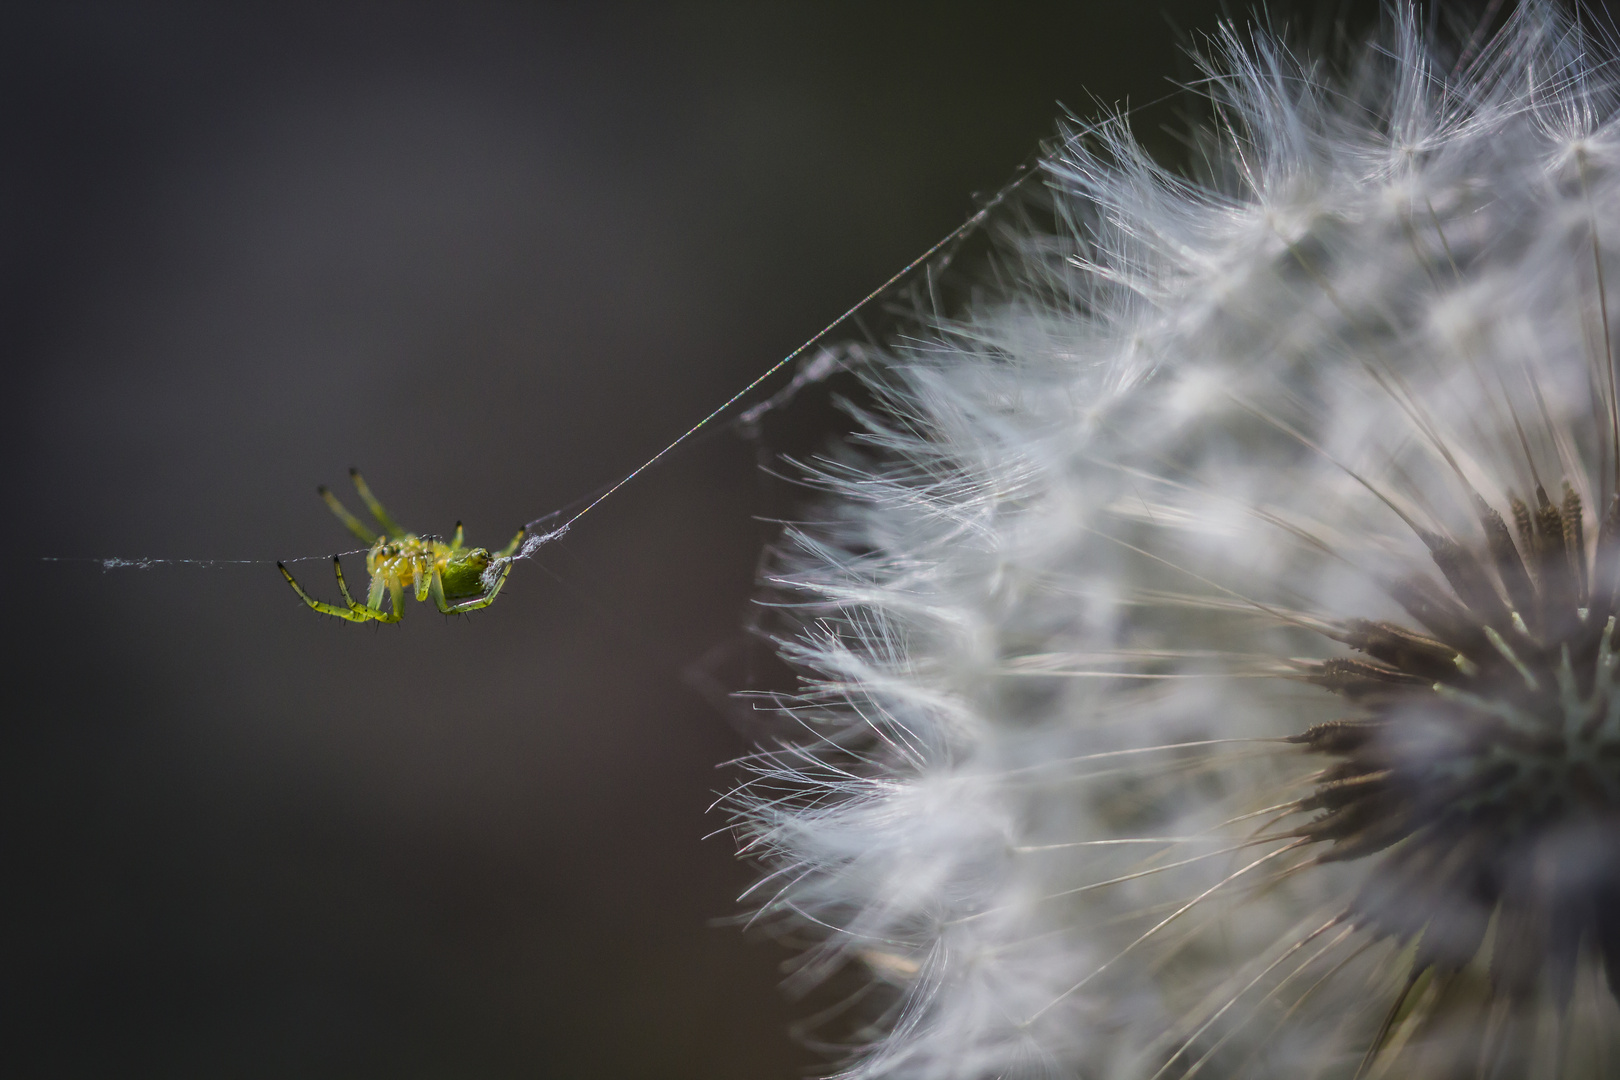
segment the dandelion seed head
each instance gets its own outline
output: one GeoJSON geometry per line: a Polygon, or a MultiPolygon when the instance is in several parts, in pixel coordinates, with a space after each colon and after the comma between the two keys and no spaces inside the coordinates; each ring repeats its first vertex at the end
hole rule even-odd
{"type": "Polygon", "coordinates": [[[1600,1076],[1620,1062],[1620,607],[1620,427],[1611,303],[1620,265],[1620,131],[1611,62],[1557,6],[1530,1],[1458,72],[1399,10],[1385,39],[1337,80],[1265,37],[1223,31],[1206,68],[1212,118],[1195,181],[1148,158],[1118,120],[1071,132],[1045,163],[1057,230],[1018,238],[998,272],[1006,287],[929,321],[868,371],[878,407],[864,415],[866,459],[825,464],[815,478],[831,495],[818,524],[789,532],[769,579],[788,622],[780,649],[806,676],[781,744],[758,755],[733,805],[766,876],[753,892],[758,921],[808,942],[790,982],[802,990],[847,965],[867,972],[842,1074],[851,1078],[1600,1076]]]}

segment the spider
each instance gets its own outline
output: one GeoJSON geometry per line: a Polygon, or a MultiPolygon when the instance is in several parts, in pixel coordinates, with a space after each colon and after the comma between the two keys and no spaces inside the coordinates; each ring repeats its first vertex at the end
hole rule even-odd
{"type": "Polygon", "coordinates": [[[280,561],[278,568],[297,595],[312,609],[357,623],[371,620],[392,623],[402,619],[405,590],[412,587],[418,602],[432,598],[441,613],[462,613],[487,607],[494,602],[510,570],[510,561],[505,562],[494,582],[486,587],[481,577],[496,560],[508,560],[521,543],[527,530],[521,528],[508,545],[494,555],[482,548],[465,548],[462,523],[458,522],[449,545],[435,538],[406,533],[387,513],[356,469],[350,468],[350,476],[363,503],[384,530],[382,536],[371,533],[323,484],[316,491],[338,518],[357,538],[371,546],[365,558],[370,581],[366,604],[357,604],[347,588],[339,556],[333,556],[335,575],[346,606],[323,603],[309,596],[280,561]],[[385,590],[391,599],[391,610],[385,612],[381,606],[385,590]]]}

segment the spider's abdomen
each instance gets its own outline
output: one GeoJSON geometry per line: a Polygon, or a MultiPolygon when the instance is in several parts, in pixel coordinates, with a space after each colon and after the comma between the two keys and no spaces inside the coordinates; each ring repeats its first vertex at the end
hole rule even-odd
{"type": "Polygon", "coordinates": [[[481,548],[472,548],[451,553],[447,551],[445,559],[439,566],[446,598],[452,600],[459,598],[480,595],[485,592],[482,576],[494,560],[487,551],[481,548]]]}

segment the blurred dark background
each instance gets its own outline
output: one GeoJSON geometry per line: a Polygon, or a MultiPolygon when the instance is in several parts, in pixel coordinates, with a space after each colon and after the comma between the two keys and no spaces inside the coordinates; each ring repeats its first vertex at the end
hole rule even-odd
{"type": "MultiPolygon", "coordinates": [[[[492,609],[453,621],[413,602],[401,626],[358,626],[315,616],[266,564],[112,570],[40,555],[286,559],[355,546],[313,494],[357,464],[407,528],[444,532],[460,517],[474,542],[498,546],[516,526],[625,473],[970,214],[1052,132],[1060,101],[1081,115],[1159,98],[1190,73],[1177,42],[1218,22],[1216,0],[1155,3],[907,4],[89,3],[9,4],[0,19],[7,485],[5,545],[11,637],[3,728],[0,1068],[7,1076],[761,1078],[798,1076],[819,1061],[787,1029],[812,1006],[777,993],[784,948],[720,925],[752,877],[707,807],[736,777],[717,764],[747,751],[736,713],[693,685],[767,685],[783,677],[745,634],[759,549],[800,495],[757,468],[782,453],[809,453],[839,431],[825,386],[769,418],[758,442],[728,433],[672,456],[516,571],[492,609]]],[[[329,569],[319,560],[294,566],[313,593],[337,599],[329,569]]],[[[1274,6],[1275,21],[1324,25],[1334,7],[1274,6]]],[[[1174,152],[1162,106],[1144,112],[1143,135],[1174,152]]],[[[1362,26],[1373,4],[1344,9],[1362,26]]],[[[864,321],[882,337],[881,304],[864,321]]]]}

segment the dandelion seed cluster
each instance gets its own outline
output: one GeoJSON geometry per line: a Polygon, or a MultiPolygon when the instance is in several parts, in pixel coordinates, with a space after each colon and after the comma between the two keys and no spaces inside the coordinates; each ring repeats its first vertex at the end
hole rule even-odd
{"type": "Polygon", "coordinates": [[[790,981],[804,987],[845,966],[865,971],[863,990],[828,1012],[855,1019],[843,1074],[858,1078],[1605,1077],[1620,1075],[1620,630],[1620,421],[1614,359],[1620,276],[1620,126],[1611,54],[1553,4],[1527,2],[1485,48],[1442,53],[1405,11],[1345,75],[1331,76],[1266,37],[1224,33],[1205,81],[1212,118],[1196,180],[1152,161],[1118,121],[1070,134],[1044,164],[1058,228],[1014,238],[996,291],[910,336],[873,369],[863,452],[816,469],[829,495],[820,523],[790,532],[770,581],[787,620],[780,651],[805,674],[779,744],[760,754],[735,800],[748,850],[768,868],[753,894],[759,919],[807,942],[790,981]]]}

